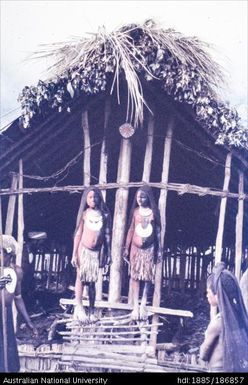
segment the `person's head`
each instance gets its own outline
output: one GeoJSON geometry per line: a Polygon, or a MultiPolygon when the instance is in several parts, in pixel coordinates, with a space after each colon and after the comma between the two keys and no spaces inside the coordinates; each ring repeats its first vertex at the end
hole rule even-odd
{"type": "Polygon", "coordinates": [[[148,195],[147,192],[146,192],[141,189],[140,188],[137,192],[136,199],[139,206],[145,207],[149,207],[150,205],[150,200],[148,195]]]}
{"type": "Polygon", "coordinates": [[[18,244],[14,237],[10,235],[2,234],[4,235],[0,236],[0,241],[2,242],[3,250],[4,262],[4,266],[8,266],[12,263],[15,263],[16,255],[16,254],[18,251],[18,244]]]}
{"type": "Polygon", "coordinates": [[[83,213],[88,207],[95,208],[99,209],[101,212],[106,214],[108,218],[109,222],[111,222],[110,213],[108,208],[105,203],[101,192],[100,189],[94,186],[89,186],[89,187],[85,189],[81,199],[80,206],[78,211],[76,225],[76,229],[77,229],[80,223],[82,216],[83,213]]]}
{"type": "Polygon", "coordinates": [[[99,192],[99,191],[92,189],[88,192],[86,199],[86,202],[89,208],[95,209],[99,207],[101,202],[101,198],[99,192]]]}
{"type": "Polygon", "coordinates": [[[233,273],[226,269],[224,263],[220,261],[213,269],[211,276],[208,278],[207,285],[209,289],[209,301],[217,299],[218,308],[221,315],[221,330],[220,339],[223,346],[223,371],[232,372],[247,372],[248,368],[247,354],[248,338],[248,315],[246,311],[239,284],[233,273]]]}
{"type": "Polygon", "coordinates": [[[212,274],[208,277],[207,284],[207,290],[208,294],[207,295],[209,303],[212,301],[217,303],[221,311],[223,304],[222,300],[224,297],[226,302],[227,300],[233,308],[238,308],[240,305],[240,298],[242,298],[238,282],[236,278],[229,270],[225,269],[225,265],[222,261],[214,266],[212,274]]]}
{"type": "Polygon", "coordinates": [[[150,207],[153,213],[156,225],[160,227],[161,226],[160,219],[160,214],[156,203],[154,197],[153,192],[150,186],[146,185],[142,185],[137,191],[134,198],[130,212],[129,221],[128,219],[127,225],[127,229],[128,229],[132,221],[132,219],[134,211],[137,207],[137,206],[150,207]]]}
{"type": "Polygon", "coordinates": [[[141,186],[137,191],[135,195],[135,202],[136,207],[137,205],[145,207],[151,207],[152,209],[156,209],[157,207],[154,197],[153,192],[150,186],[146,185],[142,186],[141,186]]]}
{"type": "Polygon", "coordinates": [[[3,251],[3,263],[5,267],[9,267],[10,265],[10,264],[15,262],[15,254],[11,248],[12,247],[7,247],[6,249],[4,246],[3,251]]]}
{"type": "Polygon", "coordinates": [[[211,306],[217,306],[218,302],[217,294],[214,291],[214,285],[213,283],[214,279],[214,275],[212,274],[208,277],[207,282],[207,297],[208,301],[211,306]]]}

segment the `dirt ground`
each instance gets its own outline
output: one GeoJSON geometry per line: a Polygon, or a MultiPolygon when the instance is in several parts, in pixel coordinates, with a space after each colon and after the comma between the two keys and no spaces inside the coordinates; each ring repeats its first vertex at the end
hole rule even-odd
{"type": "Polygon", "coordinates": [[[186,293],[182,294],[174,291],[172,294],[164,296],[161,306],[178,309],[191,311],[194,315],[193,318],[185,318],[181,319],[178,317],[167,317],[163,322],[163,327],[161,332],[158,337],[158,342],[172,342],[180,346],[180,351],[185,352],[198,348],[203,341],[205,331],[209,322],[209,314],[210,310],[208,302],[206,298],[197,294],[192,294],[186,293]]]}

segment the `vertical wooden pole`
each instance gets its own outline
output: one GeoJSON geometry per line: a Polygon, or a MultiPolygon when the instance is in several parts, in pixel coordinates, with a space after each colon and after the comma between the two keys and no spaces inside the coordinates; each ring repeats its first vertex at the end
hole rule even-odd
{"type": "MultiPolygon", "coordinates": [[[[108,98],[105,103],[104,120],[104,136],[101,149],[100,165],[99,178],[99,183],[107,183],[107,173],[108,157],[106,139],[107,141],[107,130],[111,108],[111,102],[110,98],[108,98]]],[[[102,269],[99,269],[99,273],[97,282],[96,283],[96,300],[102,300],[102,290],[103,280],[102,269]]],[[[106,190],[102,190],[102,194],[105,201],[106,201],[106,190]]],[[[103,252],[103,248],[102,251],[100,252],[103,252]]]]}
{"type": "MultiPolygon", "coordinates": [[[[222,197],[221,200],[219,218],[217,234],[216,238],[215,253],[215,264],[221,261],[222,257],[223,237],[224,230],[225,216],[226,211],[227,197],[222,197]]],[[[225,167],[224,182],[223,187],[223,191],[228,191],[231,174],[231,164],[232,154],[228,153],[226,158],[225,167]]],[[[212,319],[217,313],[217,307],[215,306],[210,306],[210,319],[212,319]]]]}
{"type": "MultiPolygon", "coordinates": [[[[244,200],[241,198],[239,198],[238,203],[238,209],[236,219],[236,233],[235,254],[235,275],[238,280],[239,281],[241,277],[241,269],[242,249],[243,229],[244,207],[244,200]]],[[[244,173],[240,171],[239,174],[239,193],[240,195],[244,193],[244,173]]]]}
{"type": "MultiPolygon", "coordinates": [[[[173,132],[174,124],[174,118],[173,115],[170,119],[164,144],[164,153],[162,174],[161,183],[168,183],[169,170],[171,149],[173,132]]],[[[159,209],[161,217],[161,244],[163,249],[164,244],[164,240],[166,231],[166,217],[167,195],[167,189],[161,189],[159,200],[159,209]]],[[[162,270],[163,260],[156,265],[156,269],[154,289],[153,302],[153,306],[160,307],[161,293],[162,270]]],[[[156,349],[157,338],[157,334],[151,334],[150,341],[150,345],[156,349]]],[[[154,315],[152,321],[154,323],[158,323],[158,315],[154,315]]],[[[152,327],[152,331],[157,332],[158,326],[152,327]]]]}
{"type": "MultiPolygon", "coordinates": [[[[227,197],[222,197],[221,200],[219,218],[218,228],[216,240],[215,255],[215,264],[221,261],[222,253],[223,234],[224,232],[225,213],[226,211],[227,197]]],[[[232,154],[228,153],[226,158],[225,167],[225,174],[224,178],[223,191],[228,191],[231,174],[231,164],[232,154]]]]}
{"type": "MultiPolygon", "coordinates": [[[[82,118],[83,138],[84,153],[83,158],[83,182],[85,186],[89,186],[91,181],[91,164],[90,166],[91,158],[90,135],[89,128],[88,116],[88,112],[86,109],[82,114],[82,118]]],[[[83,295],[84,297],[88,297],[88,286],[84,286],[83,295]]]]}
{"type": "Polygon", "coordinates": [[[147,134],[147,139],[145,157],[144,162],[144,166],[142,180],[145,182],[149,182],[150,180],[151,169],[152,163],[153,146],[154,132],[154,117],[151,115],[149,115],[148,125],[147,134]]]}
{"type": "MultiPolygon", "coordinates": [[[[10,195],[9,198],[7,213],[6,219],[5,232],[6,235],[12,235],[13,229],[13,225],[15,209],[16,195],[10,195]]],[[[11,191],[12,191],[16,190],[17,186],[17,174],[13,173],[12,176],[11,191]]]]}
{"type": "MultiPolygon", "coordinates": [[[[149,114],[148,124],[147,133],[147,138],[145,154],[142,181],[147,182],[147,184],[150,180],[151,169],[152,163],[153,145],[154,133],[154,119],[153,115],[149,114]]],[[[128,302],[131,306],[133,303],[132,288],[131,279],[129,282],[128,301],[128,302]]]]}
{"type": "MultiPolygon", "coordinates": [[[[110,275],[109,296],[109,302],[117,302],[120,300],[121,292],[121,280],[122,258],[122,250],[125,232],[126,214],[127,210],[128,198],[129,191],[128,188],[119,188],[116,193],[115,208],[113,225],[112,242],[112,257],[113,261],[111,267],[110,275]]],[[[127,183],[129,182],[131,163],[131,141],[128,139],[122,139],[119,158],[118,167],[118,176],[117,183],[127,183]]]]}
{"type": "MultiPolygon", "coordinates": [[[[18,234],[17,238],[18,246],[18,251],[16,257],[16,264],[20,266],[22,265],[22,260],[23,244],[24,238],[23,240],[24,226],[24,219],[23,198],[23,194],[19,194],[18,197],[18,234]]],[[[19,162],[19,181],[18,185],[19,189],[23,189],[23,163],[21,159],[19,162]]]]}
{"type": "MultiPolygon", "coordinates": [[[[17,238],[18,248],[16,254],[16,264],[21,267],[22,265],[23,241],[24,242],[23,236],[24,230],[24,219],[23,198],[23,194],[19,194],[18,197],[18,221],[17,238]]],[[[18,186],[19,190],[24,188],[23,187],[23,162],[21,158],[19,161],[19,171],[18,186]]],[[[13,319],[15,331],[16,331],[17,325],[17,310],[15,304],[13,304],[13,319]]]]}
{"type": "Polygon", "coordinates": [[[91,174],[91,170],[90,163],[91,157],[90,138],[89,126],[88,117],[88,112],[87,110],[82,113],[82,126],[83,130],[84,146],[83,169],[84,183],[85,187],[90,185],[91,174]]]}
{"type": "MultiPolygon", "coordinates": [[[[5,289],[2,289],[1,292],[1,307],[2,313],[1,315],[2,319],[3,347],[3,352],[4,368],[5,372],[8,372],[8,359],[7,348],[8,344],[7,337],[6,313],[5,300],[5,289]]],[[[4,274],[4,269],[3,248],[3,240],[2,233],[3,235],[2,216],[2,204],[1,195],[0,198],[0,250],[1,266],[1,270],[0,268],[1,273],[0,275],[3,276],[4,274]]]]}

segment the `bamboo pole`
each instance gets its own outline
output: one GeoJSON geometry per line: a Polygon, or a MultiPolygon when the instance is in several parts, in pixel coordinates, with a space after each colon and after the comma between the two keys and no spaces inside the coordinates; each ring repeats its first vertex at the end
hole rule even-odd
{"type": "Polygon", "coordinates": [[[88,116],[88,112],[86,109],[82,114],[82,127],[83,129],[84,147],[83,167],[84,185],[89,187],[90,183],[91,170],[90,163],[91,157],[90,138],[89,127],[88,116]]]}
{"type": "MultiPolygon", "coordinates": [[[[223,234],[224,232],[225,213],[226,211],[227,197],[222,197],[221,200],[220,208],[219,219],[218,227],[216,240],[215,255],[215,264],[221,261],[222,253],[223,234]]],[[[225,165],[225,172],[223,188],[223,192],[227,192],[228,191],[231,174],[231,162],[232,156],[231,152],[227,154],[225,165]]]]}
{"type": "MultiPolygon", "coordinates": [[[[8,359],[7,348],[8,344],[7,337],[6,313],[5,300],[5,289],[1,289],[1,299],[2,315],[1,313],[2,319],[2,323],[3,343],[3,352],[4,368],[5,372],[8,372],[8,359]]],[[[3,240],[2,233],[3,235],[2,222],[2,201],[0,196],[0,236],[1,234],[0,241],[0,248],[1,268],[1,278],[4,274],[4,267],[3,248],[3,240]]]]}
{"type": "MultiPolygon", "coordinates": [[[[173,132],[174,124],[174,117],[172,116],[169,121],[165,140],[164,145],[164,153],[163,164],[162,175],[161,179],[163,183],[168,183],[169,172],[170,160],[171,148],[173,132]]],[[[161,214],[161,244],[163,249],[166,230],[166,216],[167,194],[167,189],[161,189],[160,193],[159,202],[158,207],[159,205],[159,210],[161,214]]],[[[157,263],[156,268],[155,281],[154,285],[153,306],[158,308],[160,305],[161,295],[161,291],[162,271],[163,261],[157,263]]],[[[150,345],[156,348],[157,338],[156,333],[150,337],[150,345]]],[[[155,314],[152,319],[152,323],[158,323],[158,315],[155,314]]],[[[157,331],[156,325],[151,331],[157,331]]]]}
{"type": "MultiPolygon", "coordinates": [[[[241,268],[242,250],[243,242],[242,244],[243,234],[243,230],[244,208],[244,201],[243,199],[239,199],[238,204],[238,209],[236,219],[236,233],[235,254],[235,275],[238,281],[240,281],[241,275],[241,268]]],[[[239,194],[243,194],[244,192],[244,172],[239,171],[239,194]]]]}
{"type": "MultiPolygon", "coordinates": [[[[77,352],[80,356],[82,351],[83,352],[87,351],[91,352],[98,348],[99,352],[99,353],[106,352],[110,352],[115,353],[132,355],[132,356],[145,353],[147,354],[151,354],[154,352],[153,348],[147,345],[145,346],[130,344],[103,344],[101,343],[92,345],[81,343],[77,351],[77,352]]],[[[63,345],[63,350],[68,354],[75,353],[74,349],[72,345],[63,345]]],[[[52,352],[49,349],[48,353],[52,352]]]]}
{"type": "MultiPolygon", "coordinates": [[[[124,239],[125,230],[126,216],[128,200],[128,196],[129,190],[121,187],[116,191],[115,208],[113,225],[112,242],[112,263],[110,273],[109,296],[109,302],[117,302],[120,300],[121,292],[121,280],[122,258],[122,251],[124,239]]],[[[117,184],[122,183],[128,183],[130,175],[131,161],[131,141],[128,139],[122,139],[121,143],[119,159],[118,166],[118,173],[117,184]]]]}
{"type": "MultiPolygon", "coordinates": [[[[152,163],[153,146],[154,130],[154,119],[153,115],[149,114],[148,124],[147,133],[147,138],[145,154],[142,181],[148,183],[150,180],[151,169],[152,163]]],[[[133,304],[133,300],[132,287],[131,280],[129,280],[128,302],[129,304],[133,304]]]]}
{"type": "MultiPolygon", "coordinates": [[[[15,209],[16,195],[10,195],[9,198],[7,213],[5,229],[5,234],[8,235],[12,235],[13,229],[13,225],[15,209]]],[[[16,190],[17,186],[17,181],[18,179],[17,174],[13,173],[12,176],[11,191],[12,191],[16,190]]]]}
{"type": "MultiPolygon", "coordinates": [[[[106,139],[107,137],[107,130],[109,119],[109,118],[111,111],[111,102],[110,98],[107,98],[105,102],[104,121],[104,136],[101,149],[100,164],[99,179],[99,183],[102,184],[106,184],[107,182],[107,174],[108,156],[106,139]]],[[[103,275],[103,269],[99,269],[98,279],[96,283],[96,300],[101,300],[102,298],[103,275]]],[[[102,190],[102,194],[105,201],[106,201],[106,190],[102,190]]],[[[103,249],[102,247],[101,253],[104,253],[103,249]]]]}

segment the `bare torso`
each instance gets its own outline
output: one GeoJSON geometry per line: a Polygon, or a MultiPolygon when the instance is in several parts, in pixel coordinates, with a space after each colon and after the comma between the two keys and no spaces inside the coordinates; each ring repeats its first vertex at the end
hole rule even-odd
{"type": "MultiPolygon", "coordinates": [[[[17,293],[17,289],[21,280],[22,276],[22,271],[20,267],[16,266],[14,267],[16,268],[10,267],[8,268],[12,268],[15,272],[17,277],[17,283],[13,293],[10,293],[6,288],[2,289],[2,290],[4,294],[4,298],[5,304],[6,306],[12,303],[14,299],[15,295],[19,294],[19,290],[17,293]]],[[[0,306],[2,303],[2,295],[0,295],[0,306]]]]}
{"type": "Polygon", "coordinates": [[[79,245],[79,249],[85,247],[91,250],[98,250],[101,248],[104,238],[104,220],[103,216],[99,210],[93,210],[89,208],[83,213],[82,222],[83,220],[82,227],[83,225],[81,239],[79,245]]]}
{"type": "Polygon", "coordinates": [[[139,209],[138,207],[134,212],[134,227],[133,231],[132,244],[139,248],[147,248],[151,246],[154,242],[154,218],[152,210],[150,214],[151,215],[144,216],[140,214],[139,209]]]}

